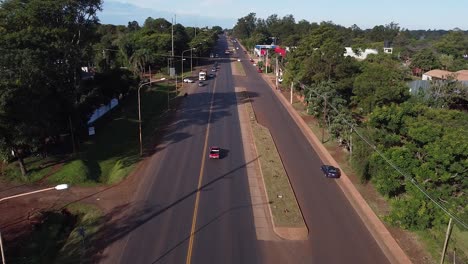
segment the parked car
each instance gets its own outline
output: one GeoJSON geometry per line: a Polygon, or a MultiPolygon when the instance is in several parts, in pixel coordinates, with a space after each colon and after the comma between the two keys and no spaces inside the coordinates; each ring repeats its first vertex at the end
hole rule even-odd
{"type": "Polygon", "coordinates": [[[198,84],[199,88],[200,87],[204,86],[204,84],[201,80],[198,84]]]}
{"type": "Polygon", "coordinates": [[[257,71],[258,73],[262,73],[263,72],[261,68],[258,68],[257,71]]]}
{"type": "Polygon", "coordinates": [[[188,78],[186,78],[182,80],[184,81],[182,82],[187,83],[193,83],[194,81],[188,78]]]}
{"type": "Polygon", "coordinates": [[[321,168],[322,172],[324,173],[326,177],[331,178],[339,178],[340,176],[340,170],[337,168],[333,166],[329,165],[322,165],[321,168]]]}
{"type": "Polygon", "coordinates": [[[212,146],[210,147],[209,158],[212,159],[219,159],[220,157],[220,148],[216,146],[212,146]]]}
{"type": "Polygon", "coordinates": [[[209,76],[209,78],[214,78],[216,76],[212,73],[210,73],[209,76]]]}

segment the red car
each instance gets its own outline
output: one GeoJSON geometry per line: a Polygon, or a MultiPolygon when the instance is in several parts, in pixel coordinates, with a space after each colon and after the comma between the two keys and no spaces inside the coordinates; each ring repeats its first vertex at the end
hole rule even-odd
{"type": "Polygon", "coordinates": [[[254,61],[251,57],[250,62],[254,62],[254,61]]]}
{"type": "Polygon", "coordinates": [[[262,73],[263,72],[261,68],[258,68],[257,71],[258,73],[262,73]]]}
{"type": "Polygon", "coordinates": [[[220,157],[220,148],[215,146],[211,146],[210,149],[209,158],[212,159],[219,159],[220,157]]]}

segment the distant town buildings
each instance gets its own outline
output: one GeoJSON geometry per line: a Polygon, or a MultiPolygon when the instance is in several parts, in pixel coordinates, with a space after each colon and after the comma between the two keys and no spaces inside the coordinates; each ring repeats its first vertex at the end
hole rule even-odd
{"type": "Polygon", "coordinates": [[[468,70],[461,70],[456,72],[446,71],[447,70],[434,69],[423,74],[422,76],[422,80],[445,80],[450,79],[460,81],[468,81],[468,70]]]}

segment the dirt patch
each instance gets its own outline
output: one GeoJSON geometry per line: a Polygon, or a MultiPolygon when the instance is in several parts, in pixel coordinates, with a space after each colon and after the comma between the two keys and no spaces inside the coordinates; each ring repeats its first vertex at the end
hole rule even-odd
{"type": "MultiPolygon", "coordinates": [[[[97,207],[101,210],[103,215],[107,215],[116,208],[121,208],[128,205],[136,191],[141,179],[138,175],[145,169],[148,163],[144,160],[137,165],[135,170],[122,181],[116,184],[107,186],[85,187],[72,187],[67,190],[59,191],[54,190],[26,196],[0,202],[0,229],[5,247],[10,250],[14,250],[14,244],[33,233],[33,228],[37,225],[41,215],[45,212],[61,212],[64,207],[76,203],[83,203],[93,205],[97,207]]],[[[0,198],[38,190],[49,187],[45,180],[36,183],[32,185],[20,184],[14,184],[2,181],[0,177],[0,198]]],[[[164,132],[164,126],[157,131],[145,147],[145,155],[151,155],[164,132]]],[[[171,111],[162,117],[160,124],[168,124],[173,120],[175,111],[171,111]]],[[[177,99],[172,102],[173,109],[178,108],[180,101],[177,99]]],[[[53,171],[58,170],[62,164],[55,164],[53,171]]]]}

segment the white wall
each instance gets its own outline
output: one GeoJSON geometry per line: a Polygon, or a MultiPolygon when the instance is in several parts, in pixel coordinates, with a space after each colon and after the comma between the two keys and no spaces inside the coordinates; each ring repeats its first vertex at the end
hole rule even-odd
{"type": "Polygon", "coordinates": [[[378,54],[378,51],[375,49],[365,49],[364,51],[360,50],[361,51],[359,55],[355,53],[351,47],[345,47],[346,51],[344,54],[344,56],[350,56],[360,60],[362,60],[366,59],[368,55],[373,54],[378,54]]]}
{"type": "Polygon", "coordinates": [[[424,74],[422,76],[422,80],[432,80],[432,76],[424,74]]]}

